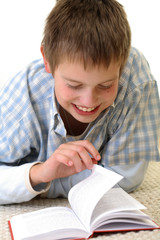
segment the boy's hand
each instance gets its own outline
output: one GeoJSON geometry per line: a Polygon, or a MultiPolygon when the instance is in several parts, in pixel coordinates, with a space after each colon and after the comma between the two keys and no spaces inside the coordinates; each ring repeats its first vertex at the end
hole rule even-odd
{"type": "Polygon", "coordinates": [[[54,152],[48,160],[43,163],[35,165],[31,168],[30,173],[30,179],[32,186],[34,186],[42,182],[49,182],[57,178],[61,178],[69,176],[82,171],[86,169],[92,169],[93,165],[94,164],[98,162],[101,158],[99,153],[91,143],[87,140],[84,140],[80,141],[71,142],[64,144],[60,145],[58,149],[54,152]],[[91,154],[93,158],[90,157],[91,154]]]}

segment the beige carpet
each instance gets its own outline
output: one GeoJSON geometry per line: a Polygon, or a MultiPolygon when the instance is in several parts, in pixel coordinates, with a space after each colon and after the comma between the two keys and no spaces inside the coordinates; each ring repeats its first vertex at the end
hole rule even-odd
{"type": "MultiPolygon", "coordinates": [[[[150,163],[145,179],[142,185],[134,192],[130,194],[147,207],[146,213],[156,222],[160,225],[160,163],[156,163],[152,162],[154,163],[150,163]]],[[[54,200],[36,198],[31,201],[27,203],[10,205],[6,205],[0,206],[0,240],[9,240],[11,239],[7,221],[14,215],[26,212],[37,210],[45,207],[54,206],[58,206],[60,205],[67,206],[68,204],[67,200],[62,199],[58,199],[54,200]]],[[[126,232],[122,233],[118,233],[98,235],[97,237],[91,238],[93,239],[100,240],[104,239],[111,240],[113,239],[118,240],[160,240],[160,230],[152,230],[150,231],[126,232]]]]}

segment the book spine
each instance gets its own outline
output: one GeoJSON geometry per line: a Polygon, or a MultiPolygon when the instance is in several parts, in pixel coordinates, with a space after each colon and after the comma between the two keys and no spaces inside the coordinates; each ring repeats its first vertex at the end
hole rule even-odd
{"type": "Polygon", "coordinates": [[[8,224],[11,236],[12,240],[14,240],[13,231],[12,230],[11,223],[12,222],[8,221],[8,224]]]}

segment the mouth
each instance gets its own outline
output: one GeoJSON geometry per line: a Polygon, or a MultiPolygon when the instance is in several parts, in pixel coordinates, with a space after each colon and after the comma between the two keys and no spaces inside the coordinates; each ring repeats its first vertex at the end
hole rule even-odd
{"type": "Polygon", "coordinates": [[[95,109],[97,108],[95,107],[89,108],[78,106],[76,105],[77,108],[82,111],[86,112],[90,112],[94,110],[95,109]]]}
{"type": "Polygon", "coordinates": [[[73,104],[74,107],[76,111],[80,114],[94,114],[99,108],[99,106],[89,107],[90,108],[80,106],[73,104]]]}

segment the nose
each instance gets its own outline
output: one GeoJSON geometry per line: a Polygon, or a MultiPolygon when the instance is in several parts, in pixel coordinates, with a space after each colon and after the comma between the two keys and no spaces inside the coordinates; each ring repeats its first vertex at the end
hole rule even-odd
{"type": "Polygon", "coordinates": [[[92,107],[97,106],[98,102],[98,97],[95,90],[91,89],[90,89],[86,91],[85,90],[81,97],[81,102],[82,106],[87,107],[92,107]]]}

